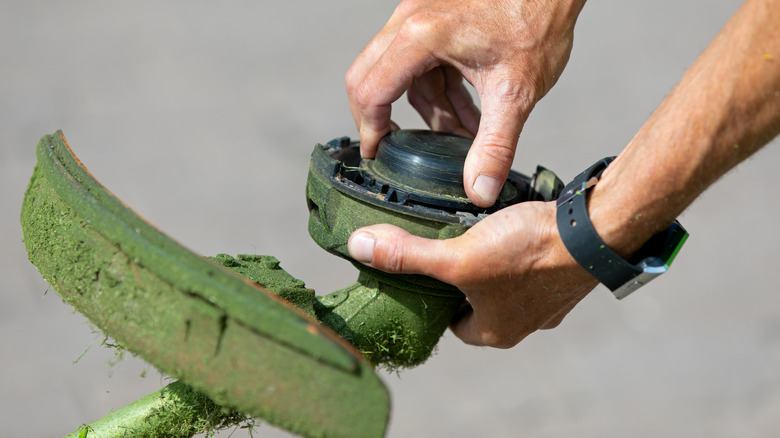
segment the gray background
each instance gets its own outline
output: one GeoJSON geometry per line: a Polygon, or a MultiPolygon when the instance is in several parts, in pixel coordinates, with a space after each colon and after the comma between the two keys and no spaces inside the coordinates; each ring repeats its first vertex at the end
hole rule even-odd
{"type": "MultiPolygon", "coordinates": [[[[167,380],[138,358],[111,365],[112,351],[98,346],[102,336],[51,291],[25,256],[18,216],[23,193],[34,164],[34,147],[41,136],[62,128],[75,152],[102,183],[151,222],[199,254],[256,253],[277,255],[284,267],[323,294],[351,283],[357,275],[352,266],[321,251],[308,237],[303,192],[309,155],[315,142],[355,133],[343,88],[343,74],[362,47],[391,15],[393,2],[291,0],[216,2],[0,2],[0,257],[0,436],[56,437],[162,386],[167,380]]],[[[603,287],[596,290],[555,330],[537,333],[508,351],[466,347],[447,332],[435,357],[417,369],[383,377],[392,391],[394,407],[389,432],[390,437],[639,436],[771,436],[780,425],[780,301],[776,284],[779,238],[775,232],[780,176],[774,171],[780,152],[774,144],[732,172],[692,206],[681,219],[693,235],[670,273],[631,298],[619,303],[603,287]]],[[[606,0],[588,2],[577,26],[574,54],[560,82],[535,110],[521,138],[515,168],[526,173],[543,163],[567,180],[601,156],[618,153],[739,4],[735,1],[677,0],[640,1],[606,0]]],[[[423,125],[404,101],[396,106],[395,119],[407,128],[423,125]]],[[[288,436],[263,425],[255,436],[288,436]]]]}

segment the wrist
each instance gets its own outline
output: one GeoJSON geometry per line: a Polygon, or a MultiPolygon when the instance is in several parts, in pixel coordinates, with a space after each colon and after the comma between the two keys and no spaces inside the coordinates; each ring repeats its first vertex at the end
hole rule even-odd
{"type": "MultiPolygon", "coordinates": [[[[631,236],[630,230],[637,228],[629,226],[629,233],[618,227],[622,224],[631,224],[637,221],[620,221],[627,217],[623,211],[619,217],[602,223],[614,225],[611,227],[602,227],[602,233],[609,229],[611,238],[623,236],[621,240],[613,239],[612,247],[598,234],[591,219],[588,207],[589,193],[597,186],[602,175],[615,157],[609,157],[599,161],[575,177],[573,181],[566,185],[556,201],[557,211],[556,220],[561,239],[574,260],[592,276],[611,290],[618,299],[623,298],[666,271],[687,238],[687,232],[676,221],[671,225],[651,235],[646,239],[640,235],[627,240],[624,236],[631,236]],[[614,248],[614,246],[624,254],[617,253],[614,248]]],[[[650,227],[640,227],[646,231],[650,227]]]]}
{"type": "Polygon", "coordinates": [[[660,211],[649,202],[644,191],[630,186],[620,184],[620,178],[610,178],[607,174],[589,191],[587,201],[587,211],[594,229],[604,243],[623,258],[628,258],[636,252],[646,242],[654,235],[666,228],[674,221],[674,217],[666,217],[665,212],[660,211]]]}

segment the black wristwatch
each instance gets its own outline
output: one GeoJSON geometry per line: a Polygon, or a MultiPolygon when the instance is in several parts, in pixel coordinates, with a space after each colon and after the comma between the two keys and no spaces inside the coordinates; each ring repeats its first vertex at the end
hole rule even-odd
{"type": "Polygon", "coordinates": [[[599,161],[576,177],[563,189],[557,201],[557,223],[560,235],[566,248],[577,262],[595,278],[610,289],[618,299],[622,299],[667,270],[688,237],[686,230],[676,221],[667,229],[655,235],[636,252],[629,260],[625,260],[606,245],[596,232],[589,218],[587,208],[587,191],[595,185],[603,172],[615,157],[608,157],[599,161]]]}

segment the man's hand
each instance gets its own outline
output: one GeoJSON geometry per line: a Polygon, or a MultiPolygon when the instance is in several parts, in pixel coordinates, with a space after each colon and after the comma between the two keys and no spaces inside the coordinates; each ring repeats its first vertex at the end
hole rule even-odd
{"type": "Polygon", "coordinates": [[[481,221],[460,237],[444,240],[430,240],[414,236],[399,228],[388,225],[376,225],[358,230],[351,236],[348,246],[351,255],[359,261],[385,272],[423,274],[456,286],[466,294],[471,308],[459,319],[453,323],[452,330],[460,339],[469,344],[508,348],[515,345],[532,332],[557,326],[565,315],[598,284],[570,255],[561,241],[557,230],[555,202],[527,202],[500,210],[481,221]]]}
{"type": "MultiPolygon", "coordinates": [[[[780,0],[747,0],[589,192],[588,213],[595,230],[608,246],[627,258],[654,234],[667,227],[687,206],[713,182],[780,134],[780,30],[780,0]]],[[[469,344],[511,347],[536,329],[553,327],[596,285],[596,281],[574,261],[558,237],[555,203],[525,202],[492,213],[460,237],[446,240],[426,240],[385,224],[358,229],[349,240],[349,253],[357,260],[384,271],[424,274],[456,286],[466,294],[472,310],[452,325],[455,334],[469,344]]],[[[493,131],[498,123],[510,133],[509,120],[494,112],[507,94],[494,94],[502,80],[513,78],[527,85],[528,77],[510,75],[515,71],[505,66],[518,57],[490,57],[493,45],[502,42],[483,37],[489,43],[478,52],[459,52],[455,49],[463,39],[453,39],[444,51],[483,60],[472,65],[439,58],[435,43],[407,75],[408,83],[445,61],[460,70],[481,94],[485,111],[466,171],[466,182],[494,167],[486,165],[498,150],[511,152],[511,148],[496,148],[495,138],[501,138],[500,131],[493,131]]],[[[389,88],[370,89],[379,74],[368,73],[357,91],[359,106],[355,112],[361,127],[370,122],[373,130],[389,119],[389,100],[374,99],[389,88]]],[[[392,46],[419,48],[403,37],[403,28],[393,33],[375,64],[389,66],[381,57],[400,53],[392,46]]],[[[526,64],[526,71],[544,77],[538,70],[545,62],[526,64]]],[[[475,14],[467,14],[458,29],[467,29],[475,14]]],[[[508,111],[519,102],[502,101],[508,111]]],[[[499,23],[509,12],[491,18],[499,23]]],[[[541,48],[548,43],[530,38],[541,48]]],[[[517,56],[530,56],[528,51],[521,50],[517,56]]],[[[372,55],[371,44],[363,54],[372,55]]],[[[437,27],[427,30],[435,37],[437,27]]],[[[475,24],[491,21],[483,18],[475,24]]],[[[457,1],[446,5],[463,5],[457,1]]]]}
{"type": "Polygon", "coordinates": [[[530,1],[520,0],[403,0],[386,25],[363,50],[347,73],[346,84],[352,113],[360,133],[362,155],[368,159],[374,157],[379,139],[391,130],[391,104],[406,92],[409,100],[432,129],[476,137],[465,164],[464,187],[471,201],[478,206],[487,207],[494,203],[513,161],[517,141],[524,123],[533,107],[554,85],[567,63],[572,46],[574,24],[585,0],[530,1]],[[474,104],[463,82],[464,78],[474,86],[481,100],[482,116],[474,104]]]}

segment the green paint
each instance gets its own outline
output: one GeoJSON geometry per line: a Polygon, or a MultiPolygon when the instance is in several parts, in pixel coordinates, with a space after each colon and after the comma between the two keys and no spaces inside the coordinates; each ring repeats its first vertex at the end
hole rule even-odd
{"type": "MultiPolygon", "coordinates": [[[[350,259],[346,244],[351,233],[360,227],[382,223],[389,223],[400,227],[418,236],[434,239],[444,239],[459,236],[470,227],[464,224],[443,222],[408,213],[402,214],[343,194],[328,182],[327,172],[335,161],[323,149],[322,145],[317,145],[312,155],[306,189],[306,197],[310,213],[309,224],[309,233],[318,245],[337,256],[350,259]]],[[[419,276],[417,280],[431,285],[438,283],[436,288],[443,289],[456,290],[451,286],[419,276]]]]}
{"type": "Polygon", "coordinates": [[[189,437],[201,433],[210,433],[216,430],[248,422],[247,417],[239,413],[222,408],[203,394],[182,383],[177,381],[130,404],[88,425],[84,425],[64,438],[115,437],[131,436],[136,437],[189,437]]]}
{"type": "MultiPolygon", "coordinates": [[[[138,217],[90,176],[58,133],[43,138],[37,148],[38,164],[26,193],[22,211],[22,224],[28,256],[61,297],[123,346],[204,394],[216,403],[308,437],[331,436],[383,437],[389,417],[389,396],[369,364],[348,345],[312,318],[316,318],[355,345],[371,363],[391,368],[416,366],[427,359],[465,298],[455,287],[427,277],[414,275],[390,275],[353,262],[360,272],[357,283],[320,298],[301,281],[285,272],[274,257],[221,254],[210,260],[193,254],[138,217]]],[[[443,222],[413,214],[401,214],[340,194],[319,172],[330,160],[318,144],[313,155],[307,187],[307,200],[310,212],[309,231],[318,245],[348,260],[347,239],[356,228],[377,223],[391,223],[422,237],[442,239],[458,236],[469,228],[465,224],[443,222]]],[[[537,183],[544,194],[562,185],[552,172],[541,169],[537,183]]],[[[117,425],[125,420],[110,414],[105,422],[117,425]]],[[[91,429],[81,428],[78,435],[91,434],[91,429]]]]}
{"type": "Polygon", "coordinates": [[[23,202],[21,221],[29,258],[63,299],[119,343],[167,373],[180,379],[218,403],[305,436],[383,436],[389,416],[389,397],[386,389],[367,363],[334,334],[280,300],[265,289],[189,251],[148,224],[98,184],[73,155],[60,133],[42,138],[37,149],[38,162],[23,202]]]}
{"type": "Polygon", "coordinates": [[[419,365],[429,358],[436,344],[463,302],[462,297],[454,296],[428,295],[408,287],[399,287],[371,276],[369,272],[361,272],[356,283],[320,299],[320,305],[315,307],[319,319],[357,347],[372,362],[392,369],[419,365]]]}
{"type": "Polygon", "coordinates": [[[460,296],[434,295],[419,292],[408,285],[396,285],[383,277],[377,278],[371,275],[372,271],[361,272],[358,281],[352,285],[323,297],[315,296],[314,291],[306,288],[303,282],[293,277],[281,268],[277,259],[270,256],[258,256],[240,255],[234,258],[224,253],[215,257],[221,264],[276,293],[321,321],[355,346],[371,363],[391,369],[416,366],[429,358],[437,342],[463,301],[460,296]]]}
{"type": "MultiPolygon", "coordinates": [[[[418,275],[392,275],[352,262],[361,272],[356,283],[332,294],[324,299],[316,316],[352,343],[372,362],[393,368],[414,366],[424,362],[429,356],[452,318],[460,308],[465,298],[457,288],[434,279],[418,275]]],[[[348,237],[358,228],[379,223],[389,223],[400,227],[418,236],[436,239],[445,239],[461,235],[468,229],[467,225],[440,221],[412,214],[404,214],[346,195],[335,188],[328,180],[328,173],[336,161],[324,151],[322,145],[316,145],[312,157],[306,191],[310,213],[309,232],[316,243],[328,251],[351,261],[347,248],[348,237]]]]}
{"type": "Polygon", "coordinates": [[[667,268],[671,266],[679,252],[689,237],[688,233],[681,230],[677,232],[678,243],[675,245],[670,254],[664,256],[665,260],[665,265],[667,268]]]}
{"type": "Polygon", "coordinates": [[[304,282],[294,277],[282,269],[279,260],[272,256],[239,254],[235,258],[226,254],[218,254],[213,260],[222,265],[276,294],[307,314],[311,316],[315,315],[314,308],[315,294],[314,290],[306,288],[304,282]]]}
{"type": "MultiPolygon", "coordinates": [[[[469,225],[441,217],[427,216],[417,211],[399,212],[349,194],[330,180],[341,164],[329,154],[322,145],[316,145],[312,154],[306,189],[307,204],[310,212],[309,231],[316,243],[329,252],[353,262],[360,272],[357,282],[320,300],[323,307],[314,306],[318,318],[356,346],[371,362],[394,368],[415,366],[422,363],[431,355],[439,339],[463,304],[465,297],[457,288],[434,279],[419,275],[391,275],[352,261],[347,248],[348,237],[357,229],[365,226],[383,223],[395,225],[417,236],[433,239],[445,239],[459,236],[468,230],[469,225]]],[[[533,199],[547,200],[554,199],[564,186],[554,173],[539,166],[529,196],[533,199]]],[[[414,175],[408,184],[414,184],[417,189],[441,194],[443,189],[434,182],[426,182],[414,175]]],[[[506,183],[504,188],[514,192],[501,195],[511,199],[517,193],[506,183]]],[[[452,196],[465,196],[457,187],[452,196]]],[[[374,162],[367,162],[366,167],[379,166],[374,162]]],[[[375,172],[380,174],[384,171],[380,166],[375,172]]],[[[404,175],[395,175],[403,180],[404,175]]]]}
{"type": "Polygon", "coordinates": [[[92,428],[90,426],[86,425],[84,425],[80,430],[79,428],[79,433],[78,438],[87,438],[88,433],[93,432],[92,428]]]}

